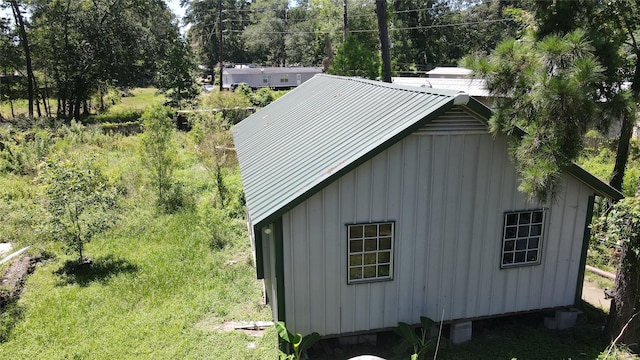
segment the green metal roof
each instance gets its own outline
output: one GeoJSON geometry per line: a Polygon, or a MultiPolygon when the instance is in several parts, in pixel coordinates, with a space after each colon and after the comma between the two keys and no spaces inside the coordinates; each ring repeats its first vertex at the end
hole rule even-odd
{"type": "MultiPolygon", "coordinates": [[[[361,79],[340,77],[321,74],[316,76],[233,127],[233,135],[240,165],[248,212],[252,225],[257,228],[265,226],[349,171],[363,163],[456,105],[466,105],[467,109],[485,117],[491,112],[478,102],[470,98],[467,94],[428,88],[408,87],[361,79]]],[[[601,194],[610,194],[609,186],[590,176],[585,182],[601,194]]]]}

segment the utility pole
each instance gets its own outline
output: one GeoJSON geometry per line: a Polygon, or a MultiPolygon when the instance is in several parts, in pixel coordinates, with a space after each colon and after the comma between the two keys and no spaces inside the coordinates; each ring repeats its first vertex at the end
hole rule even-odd
{"type": "Polygon", "coordinates": [[[223,26],[222,15],[223,13],[222,8],[223,4],[222,0],[219,0],[219,10],[218,14],[219,18],[219,32],[218,36],[219,48],[218,54],[219,68],[219,91],[223,91],[223,26]]]}
{"type": "Polygon", "coordinates": [[[349,0],[343,0],[343,40],[347,41],[346,40],[348,32],[348,28],[347,1],[349,0]]]}
{"type": "Polygon", "coordinates": [[[391,66],[389,44],[389,40],[387,23],[386,16],[386,0],[376,0],[376,10],[378,23],[380,43],[381,47],[381,51],[383,66],[383,74],[382,80],[385,82],[391,83],[391,66]]]}

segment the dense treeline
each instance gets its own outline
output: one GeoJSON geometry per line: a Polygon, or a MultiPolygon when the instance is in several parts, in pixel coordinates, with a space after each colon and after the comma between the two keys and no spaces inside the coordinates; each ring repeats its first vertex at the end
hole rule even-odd
{"type": "MultiPolygon", "coordinates": [[[[375,0],[300,0],[293,3],[286,0],[258,0],[254,1],[236,0],[181,0],[186,9],[185,22],[192,25],[189,31],[189,41],[196,48],[200,63],[214,70],[222,51],[222,60],[231,63],[252,63],[270,66],[301,65],[308,66],[320,66],[335,54],[354,57],[365,52],[364,63],[352,63],[351,68],[339,70],[345,75],[354,74],[380,57],[375,0]],[[223,46],[219,46],[221,30],[223,46]]],[[[501,40],[515,36],[522,28],[516,9],[531,7],[527,1],[437,0],[422,1],[412,0],[387,1],[387,9],[392,57],[395,71],[427,70],[440,65],[455,65],[460,58],[467,54],[476,52],[487,53],[501,40]]]]}
{"type": "MultiPolygon", "coordinates": [[[[33,1],[3,0],[0,4],[4,9],[11,9],[13,19],[0,19],[0,99],[30,98],[29,114],[32,118],[35,110],[39,116],[57,116],[64,119],[80,118],[90,112],[90,98],[98,94],[96,107],[105,108],[102,97],[110,87],[125,87],[157,84],[159,72],[173,73],[175,78],[182,79],[190,86],[193,81],[188,76],[193,67],[189,62],[191,55],[186,43],[180,36],[177,20],[162,0],[75,0],[59,1],[39,0],[33,1]],[[56,99],[54,104],[49,104],[49,99],[56,99]]],[[[185,87],[174,83],[161,82],[159,87],[168,89],[185,87]]]]}

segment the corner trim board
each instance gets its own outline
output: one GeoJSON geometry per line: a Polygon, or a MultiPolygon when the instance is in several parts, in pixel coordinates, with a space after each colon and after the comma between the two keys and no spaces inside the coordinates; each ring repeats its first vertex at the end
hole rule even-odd
{"type": "Polygon", "coordinates": [[[590,195],[588,201],[585,224],[580,262],[577,279],[575,299],[575,304],[579,304],[582,298],[583,284],[585,274],[585,270],[587,255],[590,239],[590,231],[594,209],[595,199],[595,195],[590,195]]]}

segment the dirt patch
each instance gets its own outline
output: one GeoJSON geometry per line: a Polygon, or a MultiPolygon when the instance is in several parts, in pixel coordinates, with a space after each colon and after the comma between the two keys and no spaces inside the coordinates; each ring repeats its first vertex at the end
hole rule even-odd
{"type": "Polygon", "coordinates": [[[262,336],[265,329],[273,326],[273,322],[265,321],[230,321],[220,322],[219,319],[212,317],[213,318],[206,319],[198,323],[198,327],[203,330],[211,330],[225,332],[236,331],[240,331],[250,336],[257,337],[262,336]]]}
{"type": "Polygon", "coordinates": [[[0,310],[13,300],[18,298],[23,288],[26,277],[34,271],[38,259],[27,256],[23,256],[12,262],[7,270],[0,279],[0,310]]]}

